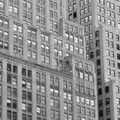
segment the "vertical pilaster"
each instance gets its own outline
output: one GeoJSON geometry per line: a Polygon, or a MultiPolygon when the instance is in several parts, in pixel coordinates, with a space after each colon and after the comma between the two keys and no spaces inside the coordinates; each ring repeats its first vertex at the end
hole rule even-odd
{"type": "Polygon", "coordinates": [[[49,0],[46,0],[46,6],[45,4],[46,10],[46,19],[47,17],[46,22],[46,30],[49,31],[50,29],[50,25],[49,12],[49,0]]]}
{"type": "Polygon", "coordinates": [[[37,63],[40,64],[41,62],[41,33],[38,29],[37,31],[37,63]]]}
{"type": "Polygon", "coordinates": [[[61,116],[60,120],[64,120],[64,98],[63,87],[63,83],[64,79],[63,76],[60,76],[60,118],[61,116]]]}
{"type": "Polygon", "coordinates": [[[50,74],[48,73],[46,73],[46,110],[47,120],[50,120],[50,74]]]}
{"type": "Polygon", "coordinates": [[[67,8],[68,4],[67,0],[61,0],[62,2],[62,10],[63,14],[62,15],[65,20],[69,19],[68,18],[68,12],[67,14],[68,10],[67,12],[68,6],[67,8]]]}
{"type": "Polygon", "coordinates": [[[56,61],[54,61],[54,39],[55,39],[53,35],[51,33],[49,40],[50,38],[50,56],[51,66],[52,68],[56,67],[55,64],[56,61]]]}
{"type": "Polygon", "coordinates": [[[33,10],[33,25],[36,26],[36,1],[38,0],[33,0],[32,4],[33,10]]]}
{"type": "Polygon", "coordinates": [[[24,25],[23,33],[24,37],[24,45],[23,49],[24,53],[23,52],[24,58],[26,61],[27,59],[28,54],[27,49],[27,27],[25,23],[24,25]]]}
{"type": "Polygon", "coordinates": [[[76,120],[76,112],[77,114],[76,107],[76,98],[75,91],[76,85],[76,81],[75,68],[75,60],[76,59],[72,58],[72,70],[73,74],[72,72],[73,76],[73,82],[72,80],[73,84],[73,89],[72,87],[73,91],[72,89],[73,93],[73,120],[76,120]]]}
{"type": "Polygon", "coordinates": [[[3,73],[2,86],[2,120],[7,120],[7,104],[6,106],[7,102],[7,62],[4,58],[3,63],[3,73]]]}
{"type": "Polygon", "coordinates": [[[65,32],[65,28],[64,30],[65,26],[65,20],[62,21],[63,29],[62,27],[63,31],[62,37],[63,41],[63,56],[65,56],[66,51],[65,47],[66,48],[65,46],[66,42],[66,40],[64,36],[65,32]]]}
{"type": "Polygon", "coordinates": [[[23,19],[23,0],[19,0],[19,16],[21,23],[23,19]]]}
{"type": "Polygon", "coordinates": [[[36,120],[37,116],[36,118],[36,73],[35,69],[32,69],[32,87],[33,85],[32,90],[32,106],[33,116],[33,120],[36,120]]]}
{"type": "Polygon", "coordinates": [[[9,15],[8,11],[9,13],[8,9],[9,10],[8,4],[9,6],[9,0],[5,0],[5,15],[8,16],[9,15]]]}
{"type": "Polygon", "coordinates": [[[19,64],[18,67],[18,93],[17,91],[18,97],[18,120],[21,120],[22,116],[22,106],[21,108],[22,104],[22,73],[21,75],[22,71],[21,73],[22,69],[22,64],[19,64]]]}
{"type": "Polygon", "coordinates": [[[9,54],[13,56],[13,19],[10,19],[9,22],[9,54]]]}

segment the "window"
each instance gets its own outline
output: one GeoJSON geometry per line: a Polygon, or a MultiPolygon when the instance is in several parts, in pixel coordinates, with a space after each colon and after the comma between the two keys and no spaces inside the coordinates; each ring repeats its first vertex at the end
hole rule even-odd
{"type": "Polygon", "coordinates": [[[0,12],[4,13],[5,11],[5,2],[6,1],[2,0],[0,2],[0,12]]]}
{"type": "Polygon", "coordinates": [[[76,96],[76,102],[79,103],[80,101],[80,97],[78,96],[76,96]]]}
{"type": "Polygon", "coordinates": [[[117,106],[117,112],[119,116],[120,114],[120,108],[118,107],[117,106]]]}
{"type": "Polygon", "coordinates": [[[117,105],[120,105],[120,98],[116,98],[116,101],[117,105]]]}
{"type": "Polygon", "coordinates": [[[32,93],[30,92],[28,92],[24,90],[22,92],[22,99],[30,101],[32,101],[32,93]]]}
{"type": "Polygon", "coordinates": [[[11,111],[9,110],[7,110],[7,119],[10,120],[11,120],[11,111]]]}
{"type": "Polygon", "coordinates": [[[102,95],[102,89],[100,87],[98,90],[98,95],[102,95]]]}
{"type": "Polygon", "coordinates": [[[98,102],[99,107],[102,107],[103,106],[103,102],[104,101],[100,100],[98,102]]]}
{"type": "Polygon", "coordinates": [[[89,76],[86,72],[84,75],[84,79],[87,80],[89,79],[89,76]]]}
{"type": "Polygon", "coordinates": [[[89,81],[92,82],[94,81],[94,79],[93,75],[89,75],[89,81]]]}
{"type": "Polygon", "coordinates": [[[118,23],[118,27],[120,30],[120,23],[118,23]]]}
{"type": "Polygon", "coordinates": [[[120,37],[119,39],[119,34],[116,34],[116,41],[119,41],[120,37]]]}
{"type": "Polygon", "coordinates": [[[28,77],[32,77],[32,71],[30,70],[28,70],[28,77]]]}
{"type": "Polygon", "coordinates": [[[97,75],[100,76],[101,74],[101,69],[99,67],[97,70],[97,75]]]}
{"type": "Polygon", "coordinates": [[[96,40],[96,47],[100,47],[100,40],[96,40]]]}
{"type": "Polygon", "coordinates": [[[102,117],[103,115],[103,110],[99,110],[99,117],[102,117]]]}
{"type": "Polygon", "coordinates": [[[40,107],[39,106],[38,108],[37,106],[36,111],[39,115],[41,111],[40,107]]]}
{"type": "Polygon", "coordinates": [[[111,9],[115,10],[113,9],[115,9],[115,4],[113,3],[111,3],[111,9]]]}
{"type": "Polygon", "coordinates": [[[110,115],[110,108],[106,108],[106,115],[110,115]]]}
{"type": "Polygon", "coordinates": [[[83,79],[83,72],[78,73],[80,74],[80,78],[83,79]]]}
{"type": "Polygon", "coordinates": [[[109,93],[109,86],[106,86],[105,88],[105,92],[108,93],[109,93]]]}
{"type": "Polygon", "coordinates": [[[98,64],[100,67],[101,63],[100,59],[97,59],[96,63],[98,67],[98,64]]]}
{"type": "Polygon", "coordinates": [[[7,66],[7,71],[11,71],[11,64],[8,63],[7,66]]]}
{"type": "Polygon", "coordinates": [[[117,59],[120,60],[120,54],[117,53],[117,59]]]}
{"type": "Polygon", "coordinates": [[[91,100],[90,103],[91,106],[95,106],[95,100],[91,100]]]}
{"type": "Polygon", "coordinates": [[[99,49],[97,50],[96,51],[96,56],[100,56],[100,49],[99,49]]]}
{"type": "Polygon", "coordinates": [[[17,120],[17,112],[13,112],[13,120],[17,120]]]}
{"type": "Polygon", "coordinates": [[[119,70],[120,68],[120,63],[117,63],[117,66],[119,70]]]}
{"type": "Polygon", "coordinates": [[[17,71],[17,66],[15,65],[13,65],[13,72],[17,74],[18,70],[17,71]]]}
{"type": "Polygon", "coordinates": [[[119,50],[120,50],[120,44],[116,44],[116,49],[119,50]]]}
{"type": "Polygon", "coordinates": [[[109,106],[110,104],[110,98],[106,98],[106,106],[109,106]]]}

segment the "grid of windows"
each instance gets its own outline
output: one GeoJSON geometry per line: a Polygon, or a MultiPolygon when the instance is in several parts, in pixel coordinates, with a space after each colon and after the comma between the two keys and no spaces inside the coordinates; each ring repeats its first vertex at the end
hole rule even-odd
{"type": "MultiPolygon", "coordinates": [[[[80,93],[79,92],[82,94],[87,94],[85,95],[89,96],[93,97],[95,95],[95,91],[93,87],[91,85],[87,85],[87,87],[84,83],[83,85],[81,82],[80,83],[77,83],[76,86],[76,92],[80,93]]],[[[85,79],[86,78],[83,79],[83,75],[82,71],[81,73],[80,71],[80,75],[82,78],[82,79],[81,78],[78,78],[84,81],[85,79]]],[[[88,76],[84,76],[87,77],[88,79],[88,76]]],[[[91,77],[93,76],[89,76],[91,77]]],[[[87,74],[86,73],[86,75],[87,75],[87,74]]],[[[92,78],[92,79],[93,79],[94,78],[92,78]]],[[[88,80],[87,79],[87,81],[88,81],[88,80]]]]}
{"type": "Polygon", "coordinates": [[[92,16],[90,15],[88,16],[87,16],[83,18],[81,18],[80,23],[81,24],[88,23],[92,22],[92,16]]]}
{"type": "Polygon", "coordinates": [[[92,87],[94,83],[94,79],[92,73],[91,75],[92,69],[93,69],[91,65],[87,63],[84,63],[81,61],[78,62],[78,60],[75,65],[76,75],[75,95],[76,99],[77,109],[77,117],[78,119],[82,118],[80,119],[85,119],[87,118],[82,116],[86,116],[92,119],[96,118],[95,117],[95,110],[94,108],[95,104],[95,100],[93,98],[95,95],[95,88],[92,87]],[[85,82],[86,80],[88,84],[89,82],[89,84],[86,85],[85,82]],[[85,70],[82,69],[84,68],[85,70]]]}
{"type": "Polygon", "coordinates": [[[16,56],[21,57],[23,54],[23,47],[24,43],[22,42],[24,41],[23,38],[24,40],[23,31],[23,26],[20,24],[16,22],[14,22],[13,27],[13,51],[16,56]]]}
{"type": "Polygon", "coordinates": [[[11,63],[7,63],[7,102],[6,100],[7,108],[7,119],[9,120],[13,119],[11,120],[17,120],[17,111],[18,101],[17,96],[18,92],[17,94],[18,84],[18,74],[17,76],[18,72],[18,68],[17,65],[13,64],[13,66],[11,63]]]}
{"type": "MultiPolygon", "coordinates": [[[[108,30],[107,29],[105,33],[106,39],[105,45],[106,47],[106,52],[107,60],[106,58],[107,67],[107,71],[108,77],[113,77],[113,78],[117,76],[119,79],[119,71],[117,71],[115,68],[116,66],[118,69],[119,70],[120,66],[119,63],[120,56],[119,53],[119,35],[116,33],[108,30]],[[117,61],[113,60],[113,57],[115,59],[116,57],[117,61]]],[[[108,81],[112,79],[109,78],[105,81],[108,81]]]]}
{"type": "Polygon", "coordinates": [[[83,38],[84,37],[80,36],[80,33],[78,33],[78,29],[80,29],[76,26],[77,27],[73,27],[73,26],[66,23],[65,26],[65,32],[64,36],[66,41],[65,44],[66,56],[69,56],[70,52],[72,54],[78,55],[82,57],[84,56],[84,48],[83,45],[84,47],[83,38]]]}
{"type": "Polygon", "coordinates": [[[69,14],[68,19],[71,20],[74,18],[74,19],[77,18],[77,1],[75,0],[73,1],[69,1],[68,6],[68,12],[69,14]]]}
{"type": "Polygon", "coordinates": [[[22,109],[21,107],[22,111],[22,120],[32,120],[32,70],[29,68],[25,66],[23,67],[22,68],[22,72],[21,70],[22,74],[22,109]]]}
{"type": "Polygon", "coordinates": [[[56,37],[57,38],[52,39],[54,40],[54,59],[55,63],[53,63],[57,66],[61,64],[63,64],[59,62],[63,60],[63,40],[60,39],[56,37]]]}
{"type": "Polygon", "coordinates": [[[36,29],[35,29],[28,27],[27,32],[27,42],[28,52],[27,50],[28,54],[27,52],[27,57],[32,59],[33,60],[37,60],[37,33],[36,29]]]}
{"type": "Polygon", "coordinates": [[[60,120],[60,82],[59,77],[56,76],[51,74],[50,77],[50,115],[51,113],[50,118],[52,120],[60,120]]]}
{"type": "Polygon", "coordinates": [[[36,106],[37,120],[42,120],[40,119],[46,120],[46,72],[36,72],[36,86],[37,84],[36,93],[36,98],[37,102],[36,100],[37,105],[36,106]]]}
{"type": "MultiPolygon", "coordinates": [[[[59,37],[58,36],[59,27],[61,27],[59,21],[59,3],[62,7],[61,1],[53,0],[49,0],[48,3],[44,0],[36,0],[34,5],[34,0],[0,0],[0,13],[5,12],[10,19],[10,26],[8,20],[0,15],[0,48],[8,50],[9,48],[9,35],[13,37],[12,40],[13,46],[10,45],[10,51],[13,47],[13,52],[15,57],[19,57],[21,58],[26,54],[29,60],[29,66],[25,63],[25,65],[22,64],[24,58],[17,61],[22,61],[21,64],[14,63],[16,60],[13,62],[7,62],[7,84],[6,88],[7,94],[6,104],[7,110],[6,114],[7,116],[7,120],[15,120],[19,119],[18,114],[19,115],[18,111],[21,111],[22,118],[20,119],[25,120],[32,120],[35,112],[35,116],[37,120],[47,120],[47,110],[46,93],[49,88],[50,96],[48,98],[50,97],[50,120],[60,120],[61,118],[60,113],[63,106],[64,120],[73,120],[74,117],[73,112],[74,105],[73,100],[74,95],[73,92],[75,88],[77,94],[78,86],[74,87],[71,79],[67,78],[65,80],[64,75],[59,77],[62,73],[57,74],[52,68],[51,71],[53,72],[46,73],[51,69],[46,67],[47,71],[43,72],[43,70],[39,71],[33,71],[32,66],[30,66],[32,60],[33,62],[37,60],[39,52],[40,56],[40,61],[45,65],[50,65],[51,61],[51,51],[53,50],[54,54],[54,58],[57,62],[58,66],[58,61],[62,61],[64,53],[66,57],[71,54],[75,55],[80,56],[84,59],[84,47],[83,28],[79,27],[73,23],[68,23],[70,22],[64,24],[65,28],[62,28],[65,34],[59,37]],[[46,14],[49,15],[50,29],[51,32],[55,33],[54,39],[50,39],[49,33],[44,33],[46,22],[46,14]],[[34,91],[36,94],[36,104],[34,107],[34,102],[33,95],[34,91]],[[48,89],[46,87],[46,80],[50,79],[50,84],[48,89]],[[48,14],[46,10],[46,5],[49,3],[48,14]],[[19,106],[18,100],[19,95],[21,96],[20,100],[21,102],[19,106]],[[60,104],[62,97],[63,97],[63,105],[60,104]],[[60,89],[61,82],[63,86],[63,90],[60,89]],[[36,27],[39,27],[40,31],[37,31],[36,27]],[[28,46],[24,52],[24,46],[28,46]],[[9,34],[9,27],[12,30],[9,34]],[[26,40],[24,40],[24,35],[26,35],[26,40]],[[64,41],[65,43],[65,52],[64,51],[64,41]],[[40,33],[37,38],[37,32],[40,33]],[[20,79],[20,86],[18,85],[19,81],[20,79]],[[36,88],[33,89],[35,83],[36,88]],[[13,19],[19,19],[18,21],[13,19]],[[40,37],[40,40],[36,39],[40,37]],[[62,92],[63,96],[60,96],[62,92]],[[40,46],[38,46],[38,41],[40,46]],[[18,66],[20,67],[18,71],[18,66]],[[7,5],[8,11],[6,8],[7,5]],[[22,15],[22,17],[19,16],[22,15]]],[[[77,104],[80,103],[84,103],[86,106],[83,105],[79,106],[80,112],[81,114],[91,116],[91,120],[95,113],[94,110],[87,106],[95,107],[95,101],[87,97],[83,97],[76,95],[76,100],[77,104]]],[[[77,79],[84,80],[87,82],[93,83],[94,81],[93,75],[88,73],[93,70],[91,69],[90,64],[86,64],[85,66],[81,65],[81,69],[85,68],[85,71],[81,70],[77,72],[77,79]]],[[[90,85],[83,85],[79,87],[79,93],[90,97],[95,95],[94,90],[90,85]]],[[[2,72],[1,61],[0,63],[0,118],[2,113],[2,82],[1,84],[2,76],[2,72]]],[[[74,11],[72,15],[75,19],[77,16],[77,0],[72,1],[73,7],[69,6],[69,12],[74,11]]],[[[80,14],[87,13],[92,7],[87,7],[79,12],[80,14]]],[[[85,31],[87,32],[93,30],[90,23],[89,26],[85,26],[85,31]]],[[[83,18],[86,23],[91,21],[92,17],[90,14],[89,17],[83,18]]],[[[86,5],[92,1],[90,0],[86,0],[80,3],[86,5]]],[[[80,115],[78,119],[85,120],[84,116],[80,118],[80,115]]],[[[92,35],[90,33],[89,37],[90,39],[92,35]]],[[[33,65],[36,66],[36,64],[33,65]]]]}
{"type": "Polygon", "coordinates": [[[41,33],[41,37],[40,35],[41,39],[41,63],[48,65],[50,64],[50,39],[48,35],[44,33],[41,33]]]}
{"type": "MultiPolygon", "coordinates": [[[[61,118],[61,110],[63,110],[64,116],[64,120],[73,120],[74,115],[73,113],[73,109],[74,107],[80,111],[76,111],[79,112],[78,116],[83,119],[84,115],[86,115],[92,118],[93,120],[95,116],[95,110],[94,112],[95,106],[95,100],[93,96],[88,96],[85,94],[81,94],[81,91],[77,92],[77,86],[74,88],[72,79],[65,76],[61,76],[61,74],[57,73],[54,71],[49,71],[50,69],[47,71],[40,68],[41,69],[31,69],[32,66],[25,64],[25,65],[20,63],[19,65],[14,61],[7,60],[7,63],[3,62],[5,63],[2,66],[2,62],[0,62],[0,118],[2,114],[2,84],[2,67],[3,69],[5,64],[6,68],[5,74],[6,73],[7,74],[6,85],[6,90],[7,94],[5,103],[7,108],[6,115],[8,120],[15,120],[19,119],[19,112],[17,111],[21,111],[22,115],[22,120],[32,120],[34,115],[34,118],[35,116],[37,120],[46,120],[47,118],[47,109],[48,109],[47,105],[49,104],[50,111],[50,117],[49,115],[50,120],[60,120],[61,118]],[[49,86],[50,87],[46,88],[46,81],[49,80],[49,86]],[[73,97],[76,97],[75,98],[75,107],[74,104],[73,97]],[[33,93],[36,98],[34,100],[33,95],[33,93]],[[49,100],[49,103],[45,100],[47,99],[49,100]],[[33,88],[35,84],[36,88],[33,89],[33,88]],[[75,96],[73,95],[74,91],[75,92],[75,96]],[[61,103],[61,100],[63,100],[63,103],[61,103]],[[64,89],[59,89],[62,87],[64,89]],[[49,95],[48,99],[47,97],[47,95],[49,95]],[[46,93],[48,92],[49,94],[46,93]],[[20,104],[19,102],[20,99],[20,104]],[[33,101],[36,100],[35,102],[33,101]],[[80,116],[82,115],[83,117],[80,116]]],[[[87,72],[86,73],[90,70],[92,66],[88,63],[85,64],[87,72]]],[[[87,74],[85,74],[83,78],[84,78],[86,82],[87,82],[89,78],[87,74]]],[[[79,62],[80,69],[84,69],[82,62],[83,64],[82,60],[80,64],[79,62]]],[[[77,78],[74,80],[78,80],[77,78]]],[[[90,80],[90,82],[94,82],[92,81],[90,80]]]]}
{"type": "Polygon", "coordinates": [[[0,120],[2,117],[2,84],[3,72],[2,73],[3,69],[3,64],[1,60],[0,63],[0,120]]]}
{"type": "Polygon", "coordinates": [[[19,17],[19,0],[9,0],[8,10],[10,15],[13,15],[13,17],[19,17]]]}
{"type": "Polygon", "coordinates": [[[100,2],[102,1],[98,1],[97,12],[97,16],[98,22],[103,23],[107,25],[112,27],[116,27],[116,15],[115,8],[115,4],[109,1],[108,2],[107,0],[105,5],[105,1],[100,2]],[[102,7],[101,5],[102,3],[102,7]]]}
{"type": "Polygon", "coordinates": [[[6,50],[8,50],[9,46],[8,41],[9,43],[9,21],[5,18],[1,16],[0,17],[0,48],[6,50]]]}
{"type": "Polygon", "coordinates": [[[72,94],[73,89],[72,82],[68,80],[64,80],[63,83],[64,97],[64,120],[72,120],[73,118],[73,92],[72,94]]]}
{"type": "Polygon", "coordinates": [[[45,7],[46,3],[45,0],[36,0],[36,22],[37,26],[39,26],[41,30],[41,28],[42,26],[44,30],[46,23],[46,19],[45,15],[46,17],[46,12],[45,7]]]}
{"type": "Polygon", "coordinates": [[[79,15],[79,18],[80,24],[84,25],[84,34],[86,41],[86,55],[87,59],[95,57],[94,56],[90,54],[92,54],[90,50],[93,49],[94,46],[93,45],[92,38],[93,40],[92,32],[93,28],[92,27],[92,17],[93,19],[92,12],[92,2],[94,1],[89,0],[87,0],[83,1],[85,0],[80,0],[79,3],[79,7],[77,7],[77,8],[79,12],[78,11],[79,15]]]}
{"type": "Polygon", "coordinates": [[[49,0],[49,9],[50,23],[50,31],[56,33],[58,32],[58,1],[56,0],[49,0]]]}
{"type": "Polygon", "coordinates": [[[26,21],[27,25],[28,23],[31,24],[32,24],[33,20],[32,21],[33,17],[33,10],[32,6],[33,8],[32,4],[32,0],[23,0],[23,20],[26,21]]]}

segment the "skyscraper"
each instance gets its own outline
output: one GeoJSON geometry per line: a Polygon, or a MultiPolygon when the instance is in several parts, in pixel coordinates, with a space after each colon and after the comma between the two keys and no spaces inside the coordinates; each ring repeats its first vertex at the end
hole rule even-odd
{"type": "Polygon", "coordinates": [[[96,77],[95,73],[94,64],[90,61],[86,60],[86,45],[84,35],[84,31],[83,27],[79,23],[75,23],[66,18],[68,13],[67,8],[68,4],[67,1],[61,0],[0,0],[0,120],[97,120],[97,102],[96,81],[96,77]]]}
{"type": "Polygon", "coordinates": [[[67,16],[69,20],[79,23],[84,26],[84,32],[86,41],[87,59],[89,59],[93,60],[96,65],[97,86],[98,90],[98,100],[99,116],[99,120],[120,120],[120,98],[119,94],[120,94],[119,90],[120,86],[119,84],[120,74],[119,70],[120,68],[120,55],[119,51],[120,43],[119,45],[120,35],[119,37],[120,29],[120,1],[118,0],[70,0],[72,1],[68,1],[69,6],[68,7],[68,14],[67,16]]]}

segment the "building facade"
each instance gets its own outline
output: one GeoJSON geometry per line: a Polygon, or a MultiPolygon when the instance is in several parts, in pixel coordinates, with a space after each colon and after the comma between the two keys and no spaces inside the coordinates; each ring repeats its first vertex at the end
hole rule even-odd
{"type": "Polygon", "coordinates": [[[1,94],[1,104],[0,108],[1,114],[1,120],[5,119],[8,120],[49,120],[86,120],[97,120],[96,101],[96,97],[95,78],[95,74],[93,65],[91,62],[85,61],[71,57],[65,58],[64,62],[64,66],[58,72],[58,70],[34,64],[30,62],[26,61],[21,61],[20,59],[16,59],[3,54],[1,57],[1,82],[0,86],[1,94]]]}
{"type": "Polygon", "coordinates": [[[92,62],[86,60],[86,45],[84,35],[84,28],[79,23],[75,23],[67,19],[67,3],[63,0],[0,0],[0,120],[97,120],[97,101],[96,82],[96,78],[94,66],[92,62]]]}
{"type": "Polygon", "coordinates": [[[89,59],[93,60],[96,65],[97,86],[98,90],[98,100],[99,116],[99,120],[120,120],[120,114],[119,99],[120,101],[119,92],[119,68],[120,70],[119,63],[119,48],[120,44],[119,43],[120,23],[120,1],[118,0],[69,0],[68,3],[68,13],[67,18],[72,21],[79,23],[84,26],[84,32],[86,41],[87,59],[89,59]]]}

